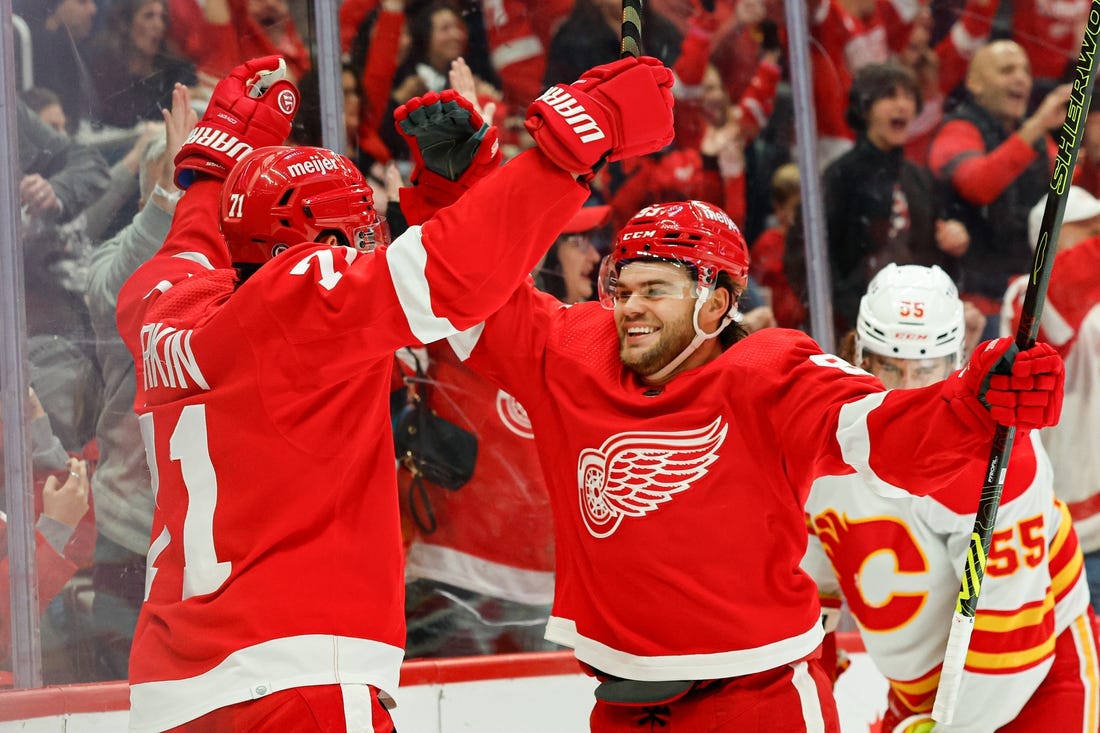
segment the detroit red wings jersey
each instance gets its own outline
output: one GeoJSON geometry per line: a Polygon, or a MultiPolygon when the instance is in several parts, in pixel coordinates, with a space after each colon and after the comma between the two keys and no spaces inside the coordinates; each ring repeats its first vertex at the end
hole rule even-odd
{"type": "Polygon", "coordinates": [[[814,478],[859,472],[867,481],[937,486],[957,480],[979,481],[988,449],[974,436],[991,434],[993,424],[975,400],[943,400],[939,388],[885,393],[876,379],[819,350],[809,337],[793,330],[763,329],[725,351],[717,360],[679,375],[662,389],[640,384],[621,364],[612,314],[593,302],[566,307],[527,286],[481,327],[449,339],[458,354],[520,400],[529,414],[553,506],[556,548],[556,593],[546,638],[573,648],[579,660],[610,674],[640,680],[707,679],[749,674],[810,656],[822,640],[816,585],[799,567],[808,540],[802,507],[814,478]]]}
{"type": "Polygon", "coordinates": [[[307,244],[294,247],[270,261],[235,292],[226,249],[217,232],[217,183],[197,182],[180,202],[172,232],[162,249],[125,284],[119,297],[119,330],[137,364],[137,401],[156,499],[144,602],[133,641],[130,672],[132,729],[161,731],[223,706],[299,685],[368,683],[391,692],[396,688],[404,641],[402,561],[388,399],[393,352],[403,344],[436,339],[481,320],[506,297],[510,283],[519,280],[585,198],[584,188],[537,153],[512,161],[422,228],[414,227],[383,252],[365,255],[349,248],[307,244]],[[523,196],[527,177],[534,177],[548,197],[523,196]]]}
{"type": "MultiPolygon", "coordinates": [[[[944,495],[916,496],[900,491],[873,493],[856,477],[823,477],[815,482],[805,508],[813,535],[803,567],[812,573],[825,595],[843,595],[859,627],[867,650],[880,671],[889,679],[894,695],[914,713],[927,713],[932,709],[982,483],[944,495]]],[[[1089,597],[1080,549],[1066,507],[1053,496],[1053,472],[1037,435],[1031,434],[1016,441],[995,526],[960,695],[968,704],[958,706],[951,730],[995,730],[1015,719],[1052,668],[1056,637],[1087,612],[1089,597]]]]}
{"type": "MultiPolygon", "coordinates": [[[[532,605],[549,605],[553,596],[553,532],[548,493],[540,471],[529,419],[520,402],[462,364],[446,344],[429,344],[426,371],[431,384],[430,403],[436,413],[477,435],[478,453],[475,470],[469,482],[455,492],[425,482],[438,527],[432,533],[415,529],[406,560],[406,578],[428,578],[486,595],[532,605]]],[[[398,474],[403,514],[409,512],[411,474],[401,467],[398,474]]]]}
{"type": "MultiPolygon", "coordinates": [[[[1057,494],[1069,507],[1084,552],[1100,551],[1100,459],[1093,448],[1100,445],[1100,237],[1093,237],[1057,253],[1041,317],[1038,338],[1057,348],[1065,361],[1066,375],[1064,402],[1059,424],[1041,431],[1042,438],[1055,470],[1057,494]]],[[[1018,324],[1027,283],[1026,278],[1018,278],[1008,289],[1001,321],[1003,332],[1014,334],[1018,324]]]]}

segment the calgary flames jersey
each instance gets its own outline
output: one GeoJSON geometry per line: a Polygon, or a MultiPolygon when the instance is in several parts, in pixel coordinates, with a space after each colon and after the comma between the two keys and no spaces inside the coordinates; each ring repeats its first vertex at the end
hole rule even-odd
{"type": "Polygon", "coordinates": [[[816,584],[799,566],[807,544],[803,505],[815,478],[856,474],[870,484],[939,487],[980,480],[993,423],[974,397],[947,398],[939,385],[921,390],[884,392],[877,379],[820,350],[805,333],[766,328],[737,343],[712,362],[681,374],[661,388],[642,384],[621,364],[613,316],[596,302],[567,307],[527,286],[483,325],[448,340],[473,369],[489,376],[525,406],[531,421],[554,512],[557,569],[554,606],[546,638],[573,648],[578,659],[606,673],[636,680],[713,679],[771,669],[811,655],[823,639],[816,584]]]}
{"type": "MultiPolygon", "coordinates": [[[[804,567],[813,575],[824,595],[843,595],[858,625],[868,653],[889,681],[895,696],[915,714],[931,711],[983,482],[923,497],[901,491],[873,492],[856,476],[832,476],[815,481],[805,508],[812,535],[804,567]]],[[[1012,453],[990,550],[960,695],[968,704],[958,706],[951,730],[994,730],[1014,720],[1047,675],[1054,661],[1056,637],[1087,610],[1089,599],[1081,552],[1066,507],[1053,496],[1053,471],[1036,434],[1020,435],[1012,453]]]]}
{"type": "Polygon", "coordinates": [[[388,398],[394,351],[405,344],[432,341],[478,322],[499,306],[585,199],[586,189],[534,150],[499,170],[421,228],[413,227],[385,250],[366,255],[350,248],[302,244],[268,262],[237,290],[217,221],[218,183],[198,181],[181,200],[171,233],[161,250],[129,279],[119,295],[118,328],[137,365],[137,403],[156,498],[146,588],[132,649],[130,674],[132,730],[164,730],[214,709],[301,685],[370,684],[392,693],[397,684],[404,640],[402,557],[388,398]]]}

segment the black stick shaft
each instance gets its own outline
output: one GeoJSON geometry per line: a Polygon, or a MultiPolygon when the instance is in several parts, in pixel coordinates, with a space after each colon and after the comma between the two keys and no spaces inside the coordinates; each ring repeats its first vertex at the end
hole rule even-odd
{"type": "Polygon", "coordinates": [[[620,58],[641,56],[641,34],[642,22],[641,17],[643,0],[622,0],[622,22],[620,58]]]}
{"type": "MultiPolygon", "coordinates": [[[[1057,248],[1057,241],[1095,83],[1098,42],[1100,35],[1100,0],[1093,0],[1072,82],[1072,88],[1065,122],[1061,128],[1056,159],[1015,340],[1017,347],[1024,350],[1034,345],[1057,248]]],[[[1016,428],[997,425],[994,437],[969,548],[954,619],[948,642],[933,714],[937,722],[950,724],[958,703],[959,687],[995,524],[1016,428]]]]}

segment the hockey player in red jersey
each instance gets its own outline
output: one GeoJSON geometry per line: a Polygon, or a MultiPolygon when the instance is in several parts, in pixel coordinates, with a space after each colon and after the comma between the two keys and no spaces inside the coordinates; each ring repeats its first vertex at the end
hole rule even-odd
{"type": "Polygon", "coordinates": [[[726,214],[708,203],[689,201],[645,207],[619,233],[601,276],[601,301],[566,306],[527,285],[483,325],[447,339],[458,354],[526,406],[554,511],[557,565],[555,599],[546,638],[569,647],[600,680],[590,724],[595,732],[661,729],[784,733],[839,730],[836,707],[818,656],[823,637],[816,584],[799,566],[808,544],[803,505],[814,479],[853,474],[870,485],[920,487],[980,485],[995,420],[1027,429],[1057,420],[1062,390],[1062,363],[1049,347],[1039,345],[1014,357],[1011,376],[990,376],[990,369],[1010,348],[1009,340],[986,343],[964,371],[928,389],[884,391],[878,379],[826,353],[801,332],[770,327],[745,336],[736,323],[738,297],[745,287],[749,259],[742,235],[726,214]]]}
{"type": "MultiPolygon", "coordinates": [[[[635,59],[595,68],[574,84],[554,88],[554,103],[533,110],[528,124],[538,131],[539,146],[486,176],[457,203],[388,244],[364,179],[346,158],[321,148],[272,148],[286,137],[298,101],[295,87],[279,78],[280,60],[272,56],[242,65],[216,87],[206,114],[176,158],[177,181],[188,186],[163,247],[128,280],[119,295],[118,329],[136,362],[136,401],[156,496],[146,588],[130,661],[132,731],[391,731],[393,726],[381,700],[396,689],[404,639],[402,561],[388,395],[394,350],[404,345],[430,342],[474,326],[502,304],[588,195],[587,181],[600,161],[650,152],[668,143],[672,135],[671,72],[652,59],[635,59]]],[[[422,97],[396,114],[401,132],[419,145],[413,177],[463,187],[426,140],[459,131],[460,145],[446,149],[476,171],[497,165],[496,133],[467,105],[450,92],[422,97]]]]}
{"type": "MultiPolygon", "coordinates": [[[[949,730],[1029,733],[1036,730],[1093,731],[1100,729],[1100,675],[1081,550],[1066,505],[1054,498],[1054,481],[1059,481],[1035,431],[1016,441],[1010,460],[960,692],[961,704],[949,730]]],[[[830,600],[846,599],[872,661],[891,683],[883,729],[885,733],[901,733],[920,721],[928,725],[982,485],[978,482],[918,497],[901,490],[869,491],[857,474],[824,476],[814,482],[806,508],[812,536],[804,565],[830,600]]],[[[853,352],[842,355],[880,378],[888,388],[913,388],[939,383],[958,367],[965,334],[963,304],[950,277],[937,267],[890,265],[876,275],[860,303],[853,352]]]]}

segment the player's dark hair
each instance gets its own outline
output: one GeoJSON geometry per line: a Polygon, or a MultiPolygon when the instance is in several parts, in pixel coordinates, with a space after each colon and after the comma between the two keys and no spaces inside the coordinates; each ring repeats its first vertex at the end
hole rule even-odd
{"type": "Polygon", "coordinates": [[[869,112],[873,104],[879,100],[893,97],[900,91],[908,92],[914,97],[918,114],[922,105],[922,97],[916,77],[910,69],[893,63],[870,64],[861,68],[857,73],[850,86],[849,103],[845,118],[847,123],[856,134],[863,134],[867,128],[869,112]]]}
{"type": "MultiPolygon", "coordinates": [[[[725,351],[735,343],[748,335],[747,331],[736,321],[731,323],[723,329],[717,337],[720,344],[725,351]]],[[[715,283],[715,288],[725,288],[730,294],[730,308],[735,307],[741,292],[736,286],[731,276],[726,272],[720,272],[715,283]]]]}

